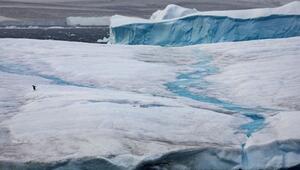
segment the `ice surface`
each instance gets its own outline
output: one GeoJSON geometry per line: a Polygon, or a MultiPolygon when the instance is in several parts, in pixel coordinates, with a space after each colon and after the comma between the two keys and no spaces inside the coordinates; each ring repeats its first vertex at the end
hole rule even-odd
{"type": "Polygon", "coordinates": [[[267,111],[263,114],[266,118],[265,127],[252,135],[246,143],[245,148],[245,156],[247,160],[244,166],[250,169],[264,169],[268,167],[277,169],[283,167],[294,166],[299,164],[299,141],[300,133],[296,131],[299,129],[299,111],[299,101],[300,73],[298,65],[300,64],[299,56],[300,52],[298,48],[300,44],[299,37],[279,40],[267,40],[232,43],[222,43],[210,45],[201,45],[200,49],[214,56],[214,63],[219,69],[220,73],[206,77],[206,81],[211,82],[210,91],[213,95],[224,100],[234,101],[234,103],[255,105],[265,108],[271,108],[278,111],[267,111]]]}
{"type": "Polygon", "coordinates": [[[204,15],[223,16],[227,16],[233,18],[247,19],[251,18],[264,17],[272,15],[300,15],[300,2],[298,1],[294,1],[280,7],[272,8],[260,8],[256,9],[236,10],[218,11],[214,11],[200,12],[194,15],[204,15]]]}
{"type": "Polygon", "coordinates": [[[163,10],[158,10],[152,14],[153,15],[149,18],[152,20],[160,21],[161,20],[177,18],[192,14],[198,12],[196,9],[190,9],[179,6],[174,4],[170,4],[163,10]]]}
{"type": "Polygon", "coordinates": [[[255,9],[237,10],[215,11],[200,12],[192,14],[193,15],[206,15],[221,16],[225,16],[233,18],[247,19],[251,18],[264,17],[272,15],[299,15],[300,13],[299,9],[300,7],[300,3],[299,1],[296,1],[289,3],[280,7],[270,8],[259,8],[255,9]]]}
{"type": "Polygon", "coordinates": [[[248,169],[257,169],[262,168],[257,164],[265,165],[264,169],[265,168],[270,167],[268,168],[278,169],[283,167],[287,168],[288,167],[299,165],[300,159],[300,141],[299,143],[300,134],[298,130],[300,127],[298,122],[300,121],[299,114],[299,110],[297,111],[284,111],[279,113],[272,117],[267,120],[267,126],[262,130],[255,134],[249,139],[247,143],[248,159],[248,169]]]}
{"type": "Polygon", "coordinates": [[[96,165],[103,168],[112,167],[116,169],[171,168],[191,169],[195,168],[212,169],[223,167],[227,169],[242,168],[247,169],[252,168],[289,167],[299,164],[299,125],[297,124],[299,116],[299,72],[296,66],[299,65],[299,37],[284,39],[212,44],[183,47],[172,47],[109,45],[18,39],[0,39],[0,82],[0,99],[1,103],[0,132],[0,164],[9,166],[15,162],[22,162],[17,166],[64,167],[84,167],[88,165],[96,165]],[[263,128],[253,132],[249,138],[241,127],[252,122],[253,118],[245,116],[237,106],[245,106],[252,109],[267,108],[258,114],[264,118],[263,128]],[[174,83],[194,95],[208,100],[204,100],[178,94],[168,88],[167,84],[174,83]],[[32,91],[31,84],[37,85],[37,91],[32,91]],[[191,79],[190,83],[185,83],[185,79],[191,79]],[[32,164],[21,164],[32,160],[32,164]],[[36,164],[41,161],[46,164],[36,164]],[[235,110],[227,109],[232,106],[235,110]]]}
{"type": "Polygon", "coordinates": [[[80,158],[86,156],[101,156],[105,158],[116,157],[124,155],[130,155],[137,156],[141,159],[148,156],[176,150],[191,148],[199,146],[204,147],[208,146],[221,148],[217,151],[222,152],[221,146],[238,149],[241,143],[245,138],[238,128],[243,123],[248,121],[242,117],[216,112],[214,107],[204,103],[197,103],[175,96],[165,88],[164,84],[175,78],[176,72],[186,69],[186,65],[196,60],[195,56],[184,49],[168,49],[157,47],[140,47],[117,46],[49,41],[2,39],[1,44],[1,74],[21,76],[18,80],[23,81],[27,80],[27,76],[33,76],[39,80],[31,83],[37,85],[38,91],[32,91],[30,81],[21,85],[28,90],[23,93],[13,90],[16,85],[21,86],[17,81],[8,82],[12,92],[19,93],[23,98],[14,98],[8,99],[3,96],[7,103],[15,102],[14,99],[26,101],[18,106],[18,110],[11,119],[2,122],[1,127],[9,128],[9,139],[10,143],[6,144],[0,160],[10,160],[27,161],[31,160],[47,162],[61,160],[68,158],[80,158]],[[7,155],[11,150],[15,150],[13,154],[7,155]],[[220,136],[221,132],[225,136],[220,136]]]}
{"type": "Polygon", "coordinates": [[[244,19],[261,17],[273,15],[299,15],[300,13],[299,9],[300,7],[300,2],[295,1],[290,3],[289,3],[280,7],[272,8],[261,8],[255,9],[237,10],[215,11],[209,11],[199,12],[198,10],[194,9],[185,8],[177,5],[172,4],[168,5],[165,9],[154,12],[150,18],[150,20],[159,21],[163,20],[179,18],[187,16],[196,15],[222,16],[227,16],[227,17],[244,19]]]}
{"type": "Polygon", "coordinates": [[[260,105],[269,108],[275,108],[279,110],[300,110],[300,93],[299,89],[300,81],[300,73],[298,65],[300,64],[300,51],[297,49],[300,45],[299,37],[296,38],[291,38],[286,42],[284,40],[273,40],[255,41],[235,43],[223,43],[211,45],[202,45],[201,49],[208,52],[214,56],[216,56],[215,64],[222,69],[220,74],[212,75],[206,78],[209,81],[220,85],[220,88],[217,92],[214,88],[214,93],[222,96],[241,104],[260,105]],[[245,75],[245,77],[240,77],[236,72],[245,75]]]}

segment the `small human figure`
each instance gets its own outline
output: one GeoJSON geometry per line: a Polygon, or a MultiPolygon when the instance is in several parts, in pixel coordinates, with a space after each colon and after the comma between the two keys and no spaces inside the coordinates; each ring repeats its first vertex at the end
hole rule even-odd
{"type": "Polygon", "coordinates": [[[36,91],[36,86],[34,85],[32,85],[33,90],[36,91]]]}

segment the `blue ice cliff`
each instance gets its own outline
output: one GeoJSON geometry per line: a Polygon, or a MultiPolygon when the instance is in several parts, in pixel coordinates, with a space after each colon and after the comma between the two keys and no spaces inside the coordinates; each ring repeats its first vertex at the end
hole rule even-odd
{"type": "Polygon", "coordinates": [[[268,9],[260,9],[228,11],[201,12],[189,11],[186,16],[182,8],[174,5],[168,6],[165,10],[154,13],[150,20],[117,16],[113,16],[111,20],[110,35],[110,42],[117,44],[142,45],[180,46],[208,43],[241,41],[274,38],[283,38],[296,36],[300,35],[300,2],[294,2],[278,8],[268,9]],[[170,16],[179,17],[177,18],[171,18],[170,16]]]}

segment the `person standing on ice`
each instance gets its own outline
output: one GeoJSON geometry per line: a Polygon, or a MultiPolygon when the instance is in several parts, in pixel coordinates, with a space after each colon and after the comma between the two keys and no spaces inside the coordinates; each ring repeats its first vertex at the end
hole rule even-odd
{"type": "Polygon", "coordinates": [[[34,85],[32,85],[33,91],[36,91],[36,86],[34,85]]]}

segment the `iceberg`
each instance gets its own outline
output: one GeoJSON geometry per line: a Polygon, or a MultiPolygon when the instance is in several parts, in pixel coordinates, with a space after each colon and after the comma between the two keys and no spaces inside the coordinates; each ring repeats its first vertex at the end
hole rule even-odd
{"type": "Polygon", "coordinates": [[[262,9],[243,10],[231,11],[197,12],[175,6],[167,6],[165,10],[155,12],[149,20],[145,19],[133,18],[121,16],[114,16],[111,18],[110,33],[110,42],[115,44],[144,45],[178,46],[208,43],[241,41],[261,39],[280,38],[284,38],[298,36],[300,35],[300,2],[294,2],[284,6],[272,9],[268,8],[262,9]]]}
{"type": "Polygon", "coordinates": [[[152,14],[153,15],[149,18],[152,20],[158,20],[156,21],[168,19],[177,18],[192,14],[198,12],[196,9],[191,9],[182,7],[177,5],[171,4],[170,4],[163,10],[158,10],[152,14]]]}

